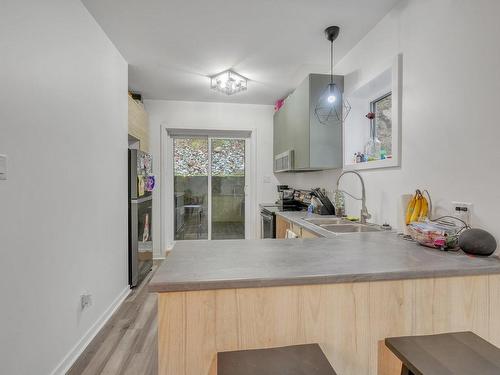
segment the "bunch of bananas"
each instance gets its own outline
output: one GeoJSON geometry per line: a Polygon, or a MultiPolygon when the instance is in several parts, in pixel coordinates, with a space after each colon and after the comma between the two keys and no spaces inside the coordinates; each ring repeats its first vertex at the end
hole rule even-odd
{"type": "Polygon", "coordinates": [[[417,189],[413,197],[410,201],[407,208],[406,215],[406,223],[407,225],[412,222],[425,220],[428,217],[429,203],[426,197],[424,197],[421,191],[417,189]]]}

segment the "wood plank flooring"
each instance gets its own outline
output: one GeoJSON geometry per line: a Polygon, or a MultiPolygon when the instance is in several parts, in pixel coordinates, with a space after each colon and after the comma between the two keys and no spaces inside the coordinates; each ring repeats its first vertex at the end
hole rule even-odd
{"type": "Polygon", "coordinates": [[[153,293],[148,293],[147,286],[148,282],[162,261],[154,263],[153,269],[139,286],[134,289],[115,313],[85,350],[67,373],[69,375],[156,375],[158,371],[157,356],[157,296],[153,293]]]}

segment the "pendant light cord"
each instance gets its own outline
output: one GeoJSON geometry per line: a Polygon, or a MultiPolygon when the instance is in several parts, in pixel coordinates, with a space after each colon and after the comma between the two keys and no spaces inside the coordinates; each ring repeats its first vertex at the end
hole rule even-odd
{"type": "Polygon", "coordinates": [[[331,56],[330,62],[331,68],[330,72],[331,71],[330,75],[331,81],[330,83],[333,84],[333,41],[331,41],[331,54],[330,58],[331,56]]]}

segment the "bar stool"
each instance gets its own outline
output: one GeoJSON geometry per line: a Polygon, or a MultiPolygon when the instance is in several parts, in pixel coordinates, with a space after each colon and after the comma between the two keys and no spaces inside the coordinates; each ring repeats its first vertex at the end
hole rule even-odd
{"type": "Polygon", "coordinates": [[[263,349],[234,351],[217,353],[217,375],[337,375],[318,344],[307,344],[305,345],[300,345],[263,349]]]}
{"type": "Polygon", "coordinates": [[[500,375],[500,349],[471,332],[459,332],[442,334],[422,336],[395,337],[385,339],[385,345],[403,362],[401,375],[445,375],[449,374],[458,375],[500,375]]]}

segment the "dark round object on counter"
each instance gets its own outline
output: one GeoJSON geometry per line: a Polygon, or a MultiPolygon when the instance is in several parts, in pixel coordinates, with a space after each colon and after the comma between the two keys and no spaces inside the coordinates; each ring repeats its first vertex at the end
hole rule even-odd
{"type": "Polygon", "coordinates": [[[480,229],[468,229],[460,234],[458,243],[460,248],[465,252],[470,254],[477,255],[488,256],[494,253],[497,247],[497,243],[494,237],[488,232],[484,230],[480,229]]]}

